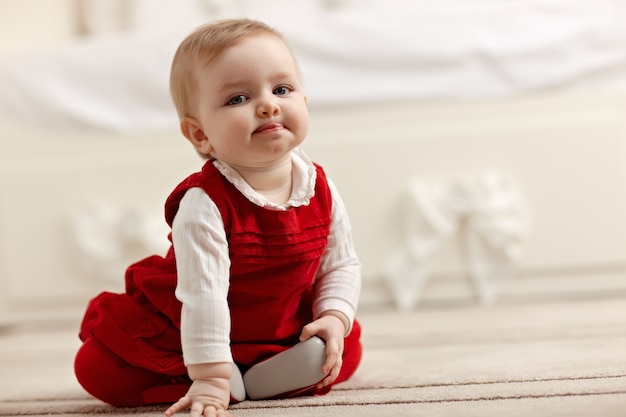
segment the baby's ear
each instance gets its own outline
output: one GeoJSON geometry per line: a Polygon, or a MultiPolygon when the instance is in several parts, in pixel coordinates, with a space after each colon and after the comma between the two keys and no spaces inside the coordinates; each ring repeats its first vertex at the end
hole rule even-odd
{"type": "Polygon", "coordinates": [[[212,147],[199,122],[195,118],[189,117],[185,117],[180,123],[180,128],[182,133],[196,149],[200,153],[208,156],[212,152],[212,147]]]}

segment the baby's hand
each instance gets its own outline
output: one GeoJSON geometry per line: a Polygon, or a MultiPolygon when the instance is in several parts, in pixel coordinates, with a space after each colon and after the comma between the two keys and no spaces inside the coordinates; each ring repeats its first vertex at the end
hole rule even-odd
{"type": "Polygon", "coordinates": [[[338,376],[342,366],[342,358],[344,347],[344,338],[346,330],[346,325],[341,317],[333,312],[329,312],[318,319],[306,325],[303,329],[300,336],[301,341],[305,340],[313,336],[317,336],[323,339],[326,345],[326,360],[321,371],[328,375],[317,386],[319,389],[332,383],[338,376]]]}
{"type": "Polygon", "coordinates": [[[179,400],[165,411],[165,416],[170,417],[182,410],[190,408],[190,417],[223,417],[233,415],[227,410],[230,399],[230,384],[228,370],[232,370],[232,365],[220,363],[218,364],[212,364],[192,365],[188,368],[190,377],[194,380],[186,395],[179,400]],[[195,373],[200,375],[194,375],[193,367],[196,367],[195,373]]]}

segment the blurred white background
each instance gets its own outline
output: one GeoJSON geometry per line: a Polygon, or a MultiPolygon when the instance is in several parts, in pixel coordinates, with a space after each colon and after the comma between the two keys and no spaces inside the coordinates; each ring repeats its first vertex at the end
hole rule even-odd
{"type": "Polygon", "coordinates": [[[177,132],[177,119],[168,95],[168,70],[175,48],[185,35],[202,22],[227,17],[249,17],[265,20],[283,33],[303,69],[314,124],[305,149],[325,166],[341,190],[353,222],[355,241],[364,265],[364,304],[396,303],[410,309],[419,304],[593,296],[626,290],[626,145],[626,2],[605,0],[447,0],[441,1],[367,0],[0,0],[0,318],[48,314],[72,314],[101,289],[123,290],[123,268],[139,257],[164,250],[167,244],[161,209],[168,191],[201,163],[177,132]],[[483,297],[479,291],[484,280],[502,281],[495,294],[483,297]]]}

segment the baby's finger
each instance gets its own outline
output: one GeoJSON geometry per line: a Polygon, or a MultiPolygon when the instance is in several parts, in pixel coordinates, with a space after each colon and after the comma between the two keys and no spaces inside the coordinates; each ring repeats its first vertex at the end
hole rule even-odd
{"type": "Polygon", "coordinates": [[[330,384],[335,381],[339,374],[342,367],[342,357],[337,350],[332,350],[330,354],[327,354],[326,363],[323,365],[322,372],[328,375],[322,380],[318,386],[322,387],[330,384]]]}
{"type": "MultiPolygon", "coordinates": [[[[204,416],[209,417],[210,415],[211,414],[206,414],[208,407],[206,409],[202,402],[194,402],[191,407],[190,413],[190,417],[200,417],[204,416]]],[[[214,415],[210,417],[214,417],[214,415]]]]}
{"type": "Polygon", "coordinates": [[[327,342],[326,347],[326,360],[322,368],[322,372],[327,374],[331,372],[332,368],[334,368],[338,363],[341,368],[342,352],[342,348],[338,342],[332,339],[327,342]]]}
{"type": "Polygon", "coordinates": [[[302,341],[306,340],[315,335],[319,329],[318,328],[314,323],[310,323],[303,327],[299,340],[302,341]]]}
{"type": "Polygon", "coordinates": [[[317,386],[319,388],[329,385],[335,381],[338,376],[341,369],[341,365],[339,363],[338,365],[333,367],[330,372],[317,386]]]}
{"type": "Polygon", "coordinates": [[[188,407],[189,407],[190,401],[189,397],[184,397],[180,398],[177,402],[172,405],[165,411],[165,415],[166,417],[170,417],[180,411],[188,407]]]}
{"type": "Polygon", "coordinates": [[[228,417],[233,415],[228,411],[224,409],[215,407],[216,406],[207,406],[204,410],[204,412],[203,417],[228,417]]]}

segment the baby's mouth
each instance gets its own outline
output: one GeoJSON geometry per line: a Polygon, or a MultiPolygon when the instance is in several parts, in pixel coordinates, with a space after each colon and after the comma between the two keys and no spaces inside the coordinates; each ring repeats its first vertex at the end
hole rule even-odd
{"type": "Polygon", "coordinates": [[[261,126],[254,131],[254,133],[260,133],[273,131],[282,129],[283,125],[279,123],[276,123],[272,122],[261,126]]]}

